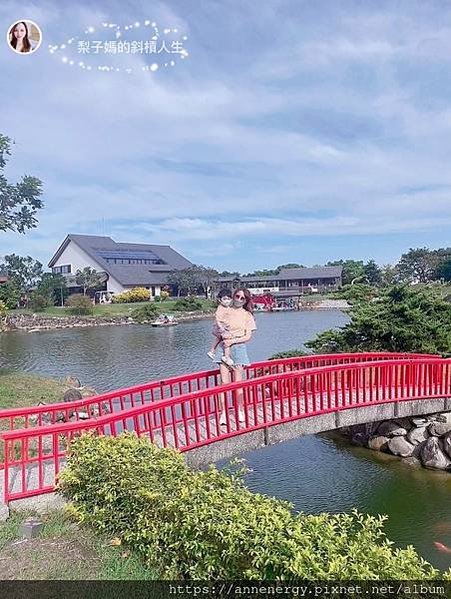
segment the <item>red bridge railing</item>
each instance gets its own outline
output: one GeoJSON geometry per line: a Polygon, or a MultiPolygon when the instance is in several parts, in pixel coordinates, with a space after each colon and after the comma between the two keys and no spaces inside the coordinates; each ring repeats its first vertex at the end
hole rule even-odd
{"type": "MultiPolygon", "coordinates": [[[[217,385],[150,402],[90,419],[6,431],[1,434],[4,446],[4,497],[6,501],[53,491],[59,470],[64,466],[67,448],[72,438],[86,431],[93,431],[102,435],[117,435],[126,430],[132,430],[162,447],[174,447],[184,452],[244,433],[316,415],[383,403],[451,396],[451,359],[423,357],[403,358],[306,367],[304,361],[282,362],[278,365],[265,363],[251,365],[246,380],[225,385],[217,385]],[[227,404],[226,423],[222,426],[219,421],[221,400],[227,404]],[[258,375],[262,368],[282,369],[282,372],[258,375]],[[240,408],[242,404],[243,416],[240,422],[240,408]]],[[[319,360],[332,358],[321,356],[319,360]]]]}
{"type": "MultiPolygon", "coordinates": [[[[44,426],[69,421],[82,421],[152,403],[220,385],[220,376],[219,369],[181,375],[92,396],[70,403],[63,402],[3,410],[0,410],[0,431],[44,426]]],[[[308,368],[388,359],[392,360],[405,358],[416,359],[436,356],[425,354],[385,353],[349,353],[305,356],[264,361],[253,364],[245,368],[245,379],[252,379],[264,375],[289,372],[308,368]]],[[[0,469],[2,464],[0,454],[0,469]]]]}

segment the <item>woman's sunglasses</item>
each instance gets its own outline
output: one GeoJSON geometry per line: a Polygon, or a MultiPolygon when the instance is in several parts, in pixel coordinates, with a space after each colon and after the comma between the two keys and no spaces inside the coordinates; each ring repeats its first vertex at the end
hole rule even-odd
{"type": "Polygon", "coordinates": [[[236,299],[246,299],[245,295],[239,295],[237,294],[233,297],[236,299]]]}

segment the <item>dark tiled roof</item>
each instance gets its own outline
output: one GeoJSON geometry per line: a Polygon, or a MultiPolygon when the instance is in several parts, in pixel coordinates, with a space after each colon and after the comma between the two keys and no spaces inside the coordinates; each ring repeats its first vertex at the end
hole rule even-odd
{"type": "Polygon", "coordinates": [[[340,278],[342,274],[343,266],[327,266],[323,267],[303,268],[282,269],[277,277],[279,280],[284,279],[301,279],[332,278],[340,278]]]}
{"type": "Polygon", "coordinates": [[[50,261],[48,265],[50,269],[55,263],[71,241],[75,243],[91,257],[102,269],[113,277],[124,286],[163,284],[167,282],[167,277],[169,272],[190,267],[192,263],[169,246],[163,245],[128,243],[118,243],[109,237],[98,236],[69,234],[50,261]],[[109,263],[102,256],[103,252],[150,252],[162,260],[165,264],[119,264],[109,263]]]}

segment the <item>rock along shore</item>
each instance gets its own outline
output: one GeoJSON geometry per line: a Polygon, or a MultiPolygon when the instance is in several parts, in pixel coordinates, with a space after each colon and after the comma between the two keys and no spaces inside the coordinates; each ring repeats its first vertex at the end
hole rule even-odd
{"type": "MultiPolygon", "coordinates": [[[[98,326],[107,326],[139,324],[130,316],[123,315],[121,316],[53,316],[41,314],[20,314],[16,315],[7,315],[0,324],[0,332],[18,331],[27,332],[35,332],[47,330],[75,328],[82,328],[98,326]]],[[[180,322],[193,320],[212,316],[213,312],[186,312],[181,314],[177,314],[177,320],[180,322]]]]}
{"type": "Polygon", "coordinates": [[[340,430],[353,444],[388,453],[401,458],[410,465],[421,465],[427,468],[451,471],[451,412],[443,412],[434,414],[402,418],[346,427],[340,430]]]}

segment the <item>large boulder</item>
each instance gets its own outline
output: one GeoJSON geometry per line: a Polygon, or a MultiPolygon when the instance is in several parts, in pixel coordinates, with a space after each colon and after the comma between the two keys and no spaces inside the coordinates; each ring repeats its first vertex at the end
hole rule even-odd
{"type": "Polygon", "coordinates": [[[82,399],[83,399],[83,397],[81,393],[78,389],[70,388],[72,389],[69,389],[65,392],[63,397],[63,401],[68,403],[78,401],[82,399]]]}
{"type": "Polygon", "coordinates": [[[415,427],[421,427],[427,424],[428,422],[429,421],[425,418],[421,417],[414,417],[410,419],[412,423],[415,427]]]}
{"type": "Polygon", "coordinates": [[[438,422],[447,423],[451,423],[451,412],[443,412],[439,414],[438,414],[436,418],[436,419],[438,422]]]}
{"type": "Polygon", "coordinates": [[[442,441],[444,450],[449,457],[451,457],[451,432],[449,432],[443,437],[442,441]]]}
{"type": "Polygon", "coordinates": [[[443,422],[437,421],[439,422],[434,422],[429,425],[428,428],[430,434],[439,437],[445,435],[449,432],[451,431],[451,422],[447,423],[448,422],[443,422]]]}
{"type": "Polygon", "coordinates": [[[406,439],[412,444],[416,445],[428,439],[429,435],[426,426],[419,427],[415,427],[410,430],[407,434],[406,439]]]}
{"type": "Polygon", "coordinates": [[[451,422],[451,412],[438,412],[440,413],[435,413],[427,416],[426,418],[430,421],[442,422],[443,423],[451,422]]]}
{"type": "Polygon", "coordinates": [[[433,436],[428,439],[422,448],[421,453],[421,460],[424,466],[428,468],[441,469],[445,469],[449,467],[451,463],[451,461],[442,449],[438,438],[433,436]]]}
{"type": "Polygon", "coordinates": [[[362,432],[357,432],[352,435],[351,439],[351,443],[358,446],[367,446],[368,439],[368,435],[362,432]]]}
{"type": "Polygon", "coordinates": [[[378,451],[383,451],[387,449],[387,446],[389,441],[388,437],[387,437],[380,435],[377,435],[370,437],[367,444],[369,448],[378,451]]]}
{"type": "Polygon", "coordinates": [[[64,380],[64,384],[70,387],[75,388],[79,388],[81,387],[81,383],[79,379],[75,377],[71,376],[67,376],[64,380]]]}
{"type": "Polygon", "coordinates": [[[385,421],[381,423],[377,430],[378,435],[387,436],[387,437],[402,436],[407,434],[407,429],[401,426],[398,422],[389,420],[390,421],[385,421]]]}
{"type": "Polygon", "coordinates": [[[395,455],[402,457],[410,457],[414,452],[415,446],[407,441],[404,437],[397,436],[392,438],[388,442],[388,447],[389,451],[395,455]]]}
{"type": "Polygon", "coordinates": [[[406,417],[399,417],[401,418],[397,418],[392,422],[394,422],[404,429],[409,430],[412,426],[412,424],[410,418],[406,417]]]}

